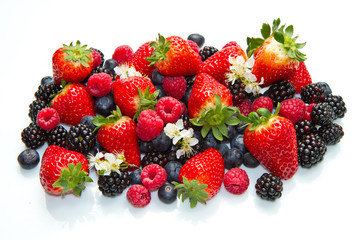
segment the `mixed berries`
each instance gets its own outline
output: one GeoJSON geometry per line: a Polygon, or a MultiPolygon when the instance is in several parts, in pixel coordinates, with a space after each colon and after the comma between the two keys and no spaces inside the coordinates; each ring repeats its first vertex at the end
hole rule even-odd
{"type": "Polygon", "coordinates": [[[239,195],[248,190],[251,182],[245,168],[257,168],[260,164],[266,171],[256,181],[254,192],[262,199],[273,201],[281,197],[285,180],[295,177],[299,167],[311,168],[324,160],[327,148],[340,142],[345,133],[337,119],[344,117],[347,111],[343,97],[334,94],[327,82],[313,82],[305,63],[306,55],[299,51],[306,43],[296,43],[297,37],[293,36],[293,26],[281,25],[280,19],[275,19],[272,26],[264,23],[261,32],[263,38],[248,38],[246,51],[235,41],[229,42],[222,47],[204,46],[205,38],[199,34],[190,34],[187,39],[176,36],[165,37],[159,34],[155,41],[147,41],[134,51],[129,45],[121,45],[116,47],[110,59],[106,59],[100,50],[81,45],[79,41],[61,47],[54,52],[52,60],[53,75],[43,78],[29,106],[30,123],[22,130],[21,137],[26,149],[18,155],[18,164],[25,169],[33,169],[40,163],[39,181],[47,193],[54,195],[74,194],[80,196],[86,185],[94,181],[89,176],[89,171],[96,171],[98,190],[106,197],[116,197],[125,192],[129,203],[136,208],[149,205],[154,191],[162,203],[171,204],[178,199],[189,200],[191,208],[200,203],[204,204],[217,195],[222,186],[230,193],[239,195]],[[37,149],[47,144],[44,154],[40,156],[37,149]]]}

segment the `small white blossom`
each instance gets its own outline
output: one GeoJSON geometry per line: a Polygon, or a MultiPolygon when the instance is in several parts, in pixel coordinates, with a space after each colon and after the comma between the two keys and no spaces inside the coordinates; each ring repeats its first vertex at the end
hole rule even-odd
{"type": "Polygon", "coordinates": [[[199,141],[197,138],[193,137],[194,132],[195,131],[191,128],[187,130],[183,130],[183,137],[181,142],[180,140],[181,148],[176,151],[176,155],[178,159],[182,156],[185,155],[188,157],[193,153],[193,149],[192,146],[197,145],[199,141]]]}
{"type": "Polygon", "coordinates": [[[129,67],[127,64],[123,64],[114,68],[115,73],[120,76],[120,79],[128,78],[132,76],[142,76],[140,72],[136,71],[136,68],[135,70],[134,66],[129,67]]]}
{"type": "Polygon", "coordinates": [[[182,134],[183,134],[181,130],[185,129],[184,128],[183,124],[183,120],[181,119],[179,119],[175,124],[171,123],[167,123],[165,127],[164,126],[164,131],[167,136],[171,139],[174,141],[172,141],[174,145],[182,138],[182,134]]]}
{"type": "Polygon", "coordinates": [[[115,154],[111,153],[105,153],[99,152],[94,156],[90,156],[90,168],[95,168],[95,169],[99,174],[104,175],[110,175],[111,171],[114,171],[120,173],[119,170],[121,166],[122,162],[123,164],[125,160],[123,153],[119,153],[115,154]]]}

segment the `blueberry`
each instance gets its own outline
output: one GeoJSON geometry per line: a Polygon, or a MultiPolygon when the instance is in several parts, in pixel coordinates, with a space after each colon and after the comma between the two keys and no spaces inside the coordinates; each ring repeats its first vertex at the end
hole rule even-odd
{"type": "Polygon", "coordinates": [[[220,143],[221,144],[218,144],[217,149],[217,151],[218,149],[221,154],[223,157],[227,151],[228,152],[230,148],[229,147],[226,143],[220,143]]]}
{"type": "Polygon", "coordinates": [[[333,93],[332,92],[332,91],[329,85],[327,84],[329,83],[323,82],[318,82],[318,84],[319,84],[325,89],[324,96],[326,96],[333,93]]]}
{"type": "Polygon", "coordinates": [[[137,184],[141,184],[142,186],[141,177],[141,169],[137,169],[135,170],[131,172],[130,171],[129,177],[131,186],[132,185],[137,184]]]}
{"type": "Polygon", "coordinates": [[[147,153],[153,150],[153,145],[151,141],[143,141],[139,139],[138,138],[140,152],[143,153],[147,153]]]}
{"type": "Polygon", "coordinates": [[[188,102],[188,101],[190,97],[192,89],[192,85],[191,87],[187,88],[183,97],[182,100],[187,106],[188,102]]]}
{"type": "Polygon", "coordinates": [[[204,36],[201,35],[197,33],[192,33],[194,34],[190,34],[187,39],[188,40],[190,40],[196,43],[199,47],[200,48],[204,45],[205,41],[205,40],[204,36]]]}
{"type": "Polygon", "coordinates": [[[162,80],[163,82],[164,75],[163,75],[157,71],[157,69],[155,69],[154,71],[153,69],[152,76],[152,81],[154,85],[162,85],[162,80]]]}
{"type": "Polygon", "coordinates": [[[106,150],[99,144],[97,140],[96,139],[94,147],[91,149],[90,150],[88,153],[88,155],[92,154],[90,155],[95,156],[98,152],[102,152],[106,150]]]}
{"type": "Polygon", "coordinates": [[[231,148],[230,150],[226,152],[223,158],[224,158],[224,160],[225,168],[229,170],[230,169],[236,167],[240,167],[243,161],[243,154],[239,149],[235,148],[231,148]]]}
{"type": "Polygon", "coordinates": [[[162,131],[156,138],[151,141],[153,146],[155,150],[160,152],[164,152],[170,149],[172,145],[172,141],[165,133],[163,129],[162,131]]]}
{"type": "Polygon", "coordinates": [[[246,152],[243,157],[243,162],[244,166],[248,167],[249,168],[256,168],[260,163],[250,152],[246,152]]]}
{"type": "Polygon", "coordinates": [[[56,83],[55,82],[52,76],[46,76],[42,78],[41,81],[41,85],[52,84],[56,83]]]}
{"type": "Polygon", "coordinates": [[[177,196],[177,191],[178,190],[174,189],[174,185],[169,183],[166,183],[158,189],[158,194],[159,200],[163,202],[164,203],[168,204],[172,203],[176,200],[177,196]]]}
{"type": "Polygon", "coordinates": [[[163,85],[154,85],[155,89],[158,90],[159,90],[158,100],[159,99],[161,99],[163,97],[167,96],[167,95],[165,91],[162,86],[163,85]]]}
{"type": "Polygon", "coordinates": [[[35,167],[36,167],[40,160],[40,157],[37,151],[33,149],[26,149],[19,154],[18,158],[18,162],[21,167],[25,169],[31,169],[35,167]]]}
{"type": "Polygon", "coordinates": [[[227,125],[228,135],[228,139],[230,140],[234,138],[237,134],[237,131],[235,126],[227,125]]]}
{"type": "Polygon", "coordinates": [[[118,64],[116,60],[112,59],[107,59],[104,64],[104,67],[114,73],[114,68],[118,66],[118,64]]]}
{"type": "Polygon", "coordinates": [[[85,125],[89,127],[92,131],[93,130],[97,127],[92,123],[94,122],[92,122],[95,117],[96,116],[85,115],[87,116],[85,116],[81,119],[80,123],[85,125]]]}
{"type": "Polygon", "coordinates": [[[237,135],[231,140],[230,144],[231,148],[236,148],[238,149],[243,153],[247,152],[247,150],[244,143],[243,134],[239,134],[237,135]]]}
{"type": "Polygon", "coordinates": [[[115,111],[115,104],[114,99],[111,94],[106,95],[106,96],[98,98],[95,99],[95,111],[99,114],[105,117],[109,116],[114,109],[115,111]]]}
{"type": "Polygon", "coordinates": [[[218,143],[214,136],[213,137],[213,133],[210,131],[204,139],[203,137],[202,145],[204,150],[208,148],[217,148],[218,143]]]}
{"type": "Polygon", "coordinates": [[[164,166],[167,176],[167,181],[170,182],[174,181],[179,182],[179,177],[178,179],[180,169],[182,166],[183,165],[179,162],[174,160],[170,161],[164,166]]]}
{"type": "Polygon", "coordinates": [[[243,134],[245,130],[248,123],[247,123],[240,121],[240,123],[236,126],[235,127],[237,131],[237,133],[241,134],[239,133],[243,134]]]}

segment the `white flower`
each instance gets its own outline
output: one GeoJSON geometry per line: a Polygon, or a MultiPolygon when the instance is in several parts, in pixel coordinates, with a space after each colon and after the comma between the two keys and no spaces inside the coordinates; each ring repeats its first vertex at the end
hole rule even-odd
{"type": "Polygon", "coordinates": [[[197,145],[199,141],[197,138],[193,137],[194,131],[191,127],[190,129],[186,130],[182,130],[182,135],[183,137],[181,142],[180,140],[181,147],[176,152],[176,157],[179,159],[181,156],[186,155],[188,158],[193,153],[193,149],[192,146],[197,145]]]}
{"type": "Polygon", "coordinates": [[[175,124],[171,123],[167,123],[165,127],[164,126],[164,131],[167,136],[171,139],[173,140],[173,144],[175,145],[182,137],[182,131],[180,130],[184,129],[183,122],[182,118],[181,120],[180,118],[175,124]]]}
{"type": "Polygon", "coordinates": [[[104,154],[102,152],[98,152],[95,156],[91,155],[90,156],[89,162],[90,162],[89,166],[90,168],[94,168],[96,169],[100,163],[104,160],[104,154]]]}
{"type": "Polygon", "coordinates": [[[136,71],[136,70],[133,66],[129,67],[127,64],[123,64],[114,68],[115,73],[120,76],[120,79],[128,78],[132,76],[142,76],[140,72],[136,71]]]}
{"type": "Polygon", "coordinates": [[[99,174],[102,175],[110,175],[111,171],[114,171],[118,173],[122,163],[124,163],[125,159],[123,153],[119,153],[115,154],[111,153],[107,153],[103,154],[102,152],[98,152],[95,156],[90,156],[90,168],[94,167],[99,174]]]}

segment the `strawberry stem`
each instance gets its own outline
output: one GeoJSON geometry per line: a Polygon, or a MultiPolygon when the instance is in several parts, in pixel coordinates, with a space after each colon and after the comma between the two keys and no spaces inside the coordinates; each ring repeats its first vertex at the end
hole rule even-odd
{"type": "Polygon", "coordinates": [[[158,34],[158,39],[157,37],[156,41],[151,42],[149,45],[154,48],[154,50],[151,56],[149,56],[146,60],[150,62],[149,66],[154,65],[157,61],[166,59],[166,54],[170,49],[170,45],[171,41],[166,41],[166,39],[160,34],[158,34]]]}
{"type": "Polygon", "coordinates": [[[199,180],[193,180],[189,181],[184,175],[182,181],[184,183],[180,184],[180,183],[174,181],[171,183],[175,185],[174,189],[177,189],[177,197],[183,202],[187,199],[189,199],[191,208],[194,208],[197,204],[199,202],[206,204],[206,200],[209,196],[209,194],[204,190],[206,189],[208,185],[206,184],[199,184],[199,180]]]}
{"type": "Polygon", "coordinates": [[[159,94],[159,90],[156,90],[154,93],[150,94],[149,86],[147,86],[143,94],[140,88],[137,89],[140,101],[140,105],[137,110],[136,114],[134,115],[133,120],[137,120],[142,110],[150,109],[155,110],[155,106],[157,102],[157,98],[159,94]]]}
{"type": "Polygon", "coordinates": [[[117,106],[116,105],[116,110],[112,112],[112,114],[107,117],[106,118],[100,115],[96,117],[92,120],[92,123],[97,127],[94,129],[94,133],[95,132],[100,128],[105,125],[109,123],[114,123],[118,121],[121,117],[122,116],[120,108],[117,106]]]}
{"type": "Polygon", "coordinates": [[[92,52],[90,49],[86,49],[87,45],[85,45],[81,46],[80,42],[78,39],[75,46],[73,46],[73,42],[71,42],[69,46],[64,44],[63,45],[63,49],[61,50],[67,54],[64,59],[66,61],[80,62],[84,67],[88,67],[89,66],[88,61],[92,61],[91,57],[90,59],[90,54],[92,54],[92,52]]]}

